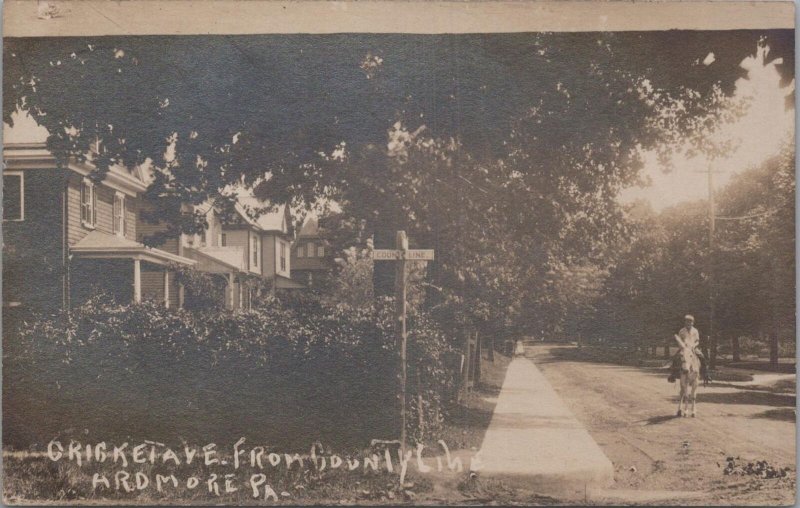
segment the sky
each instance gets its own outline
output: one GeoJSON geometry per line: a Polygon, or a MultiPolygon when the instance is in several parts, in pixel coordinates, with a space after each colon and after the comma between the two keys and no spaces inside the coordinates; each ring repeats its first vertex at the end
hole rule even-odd
{"type": "MultiPolygon", "coordinates": [[[[760,163],[778,153],[781,143],[794,136],[795,113],[793,108],[786,108],[786,98],[794,93],[794,82],[781,85],[781,76],[776,66],[783,62],[779,58],[769,62],[769,47],[754,48],[754,54],[743,59],[739,65],[747,74],[735,82],[734,97],[751,101],[746,113],[735,122],[724,126],[719,134],[722,138],[734,140],[739,146],[726,156],[714,162],[714,186],[717,191],[726,185],[735,174],[760,163]]],[[[709,161],[700,156],[691,159],[681,155],[675,156],[672,161],[674,170],[663,172],[654,152],[646,152],[644,174],[650,181],[650,186],[628,188],[621,193],[620,200],[625,203],[645,199],[656,211],[688,201],[708,198],[708,175],[709,161]]],[[[698,64],[709,68],[717,63],[712,51],[698,64]]]]}

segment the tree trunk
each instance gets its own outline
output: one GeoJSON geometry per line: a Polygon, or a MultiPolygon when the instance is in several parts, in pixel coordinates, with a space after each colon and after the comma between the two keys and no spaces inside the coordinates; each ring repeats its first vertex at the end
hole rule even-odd
{"type": "Polygon", "coordinates": [[[482,355],[481,346],[481,341],[479,335],[477,331],[475,331],[475,342],[476,346],[475,357],[475,367],[474,386],[477,387],[480,381],[481,373],[481,359],[482,355]]]}
{"type": "Polygon", "coordinates": [[[779,342],[777,329],[774,326],[770,333],[770,350],[769,348],[770,355],[770,364],[774,366],[778,365],[778,350],[779,342]]]}
{"type": "Polygon", "coordinates": [[[717,352],[717,335],[709,336],[709,369],[713,370],[716,368],[717,352]]]}
{"type": "Polygon", "coordinates": [[[470,334],[467,330],[465,333],[464,356],[462,382],[462,396],[466,397],[469,392],[470,372],[473,359],[471,355],[470,340],[470,334]]]}
{"type": "Polygon", "coordinates": [[[671,356],[670,353],[671,338],[668,338],[665,343],[664,346],[664,359],[670,359],[671,356]]]}
{"type": "Polygon", "coordinates": [[[779,341],[777,310],[779,304],[775,289],[780,286],[780,281],[779,283],[775,257],[774,256],[771,260],[772,287],[770,289],[772,293],[771,304],[770,341],[769,353],[770,355],[770,364],[774,366],[778,365],[779,341]]]}
{"type": "Polygon", "coordinates": [[[418,422],[418,431],[420,437],[424,436],[424,428],[425,424],[424,413],[423,397],[422,392],[423,388],[421,382],[419,370],[415,368],[416,372],[417,402],[418,422]]]}
{"type": "Polygon", "coordinates": [[[732,357],[733,361],[740,361],[740,347],[739,338],[738,334],[734,333],[731,337],[731,341],[732,357]]]}

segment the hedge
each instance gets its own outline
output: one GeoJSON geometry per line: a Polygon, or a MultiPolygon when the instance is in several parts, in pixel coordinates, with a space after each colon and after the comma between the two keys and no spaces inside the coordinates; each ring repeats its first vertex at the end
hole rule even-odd
{"type": "MultiPolygon", "coordinates": [[[[364,311],[341,306],[328,309],[313,302],[286,304],[272,298],[261,308],[233,313],[223,311],[201,312],[167,309],[151,301],[133,305],[104,304],[99,297],[66,314],[26,323],[21,332],[4,343],[4,442],[15,447],[41,446],[57,436],[63,439],[76,435],[109,441],[148,439],[163,442],[224,442],[241,436],[285,448],[304,448],[317,439],[335,446],[363,446],[371,440],[397,436],[396,390],[397,360],[390,301],[364,311]]],[[[409,400],[417,401],[416,392],[423,393],[423,428],[418,429],[417,404],[412,404],[411,435],[421,438],[437,430],[441,421],[443,396],[452,392],[455,373],[446,367],[449,339],[424,316],[417,316],[410,339],[409,400]],[[415,385],[419,370],[420,386],[415,385]]]]}

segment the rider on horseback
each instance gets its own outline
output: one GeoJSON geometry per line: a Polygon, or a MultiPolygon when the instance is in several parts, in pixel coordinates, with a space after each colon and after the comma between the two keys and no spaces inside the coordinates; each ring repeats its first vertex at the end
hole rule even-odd
{"type": "MultiPolygon", "coordinates": [[[[678,332],[678,335],[681,339],[688,347],[693,348],[701,363],[701,377],[706,382],[712,381],[710,375],[707,365],[707,361],[699,347],[700,343],[699,332],[694,326],[694,317],[691,315],[685,315],[685,327],[678,332]]],[[[680,351],[673,358],[670,374],[668,380],[670,383],[674,383],[676,379],[680,377],[681,363],[680,351]]]]}

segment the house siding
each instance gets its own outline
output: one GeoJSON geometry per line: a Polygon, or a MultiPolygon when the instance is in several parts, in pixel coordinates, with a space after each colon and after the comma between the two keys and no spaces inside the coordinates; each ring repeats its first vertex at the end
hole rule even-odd
{"type": "Polygon", "coordinates": [[[160,303],[164,303],[164,268],[152,266],[148,264],[142,263],[141,278],[142,300],[154,300],[160,303]]]}
{"type": "Polygon", "coordinates": [[[125,201],[125,237],[131,240],[137,240],[138,234],[138,229],[137,218],[141,204],[140,199],[129,196],[126,196],[125,201]]]}
{"type": "Polygon", "coordinates": [[[67,171],[51,168],[22,170],[24,181],[24,221],[3,221],[3,317],[8,328],[18,318],[24,318],[31,312],[53,312],[62,306],[65,269],[62,244],[63,234],[63,192],[65,187],[67,171]],[[20,306],[12,308],[6,306],[12,303],[20,306]]]}
{"type": "MultiPolygon", "coordinates": [[[[113,199],[116,191],[100,183],[95,186],[97,196],[96,223],[94,229],[84,226],[81,220],[81,184],[84,177],[76,173],[70,173],[67,192],[68,210],[67,237],[69,245],[72,246],[76,244],[93,230],[113,235],[113,199]]],[[[137,214],[140,206],[138,198],[126,195],[125,200],[126,212],[125,216],[126,224],[126,239],[137,240],[137,214]]]]}
{"type": "Polygon", "coordinates": [[[244,266],[246,270],[250,270],[249,232],[250,231],[246,229],[225,229],[223,231],[226,235],[226,246],[230,246],[241,247],[243,251],[243,256],[244,266]]]}
{"type": "Polygon", "coordinates": [[[270,234],[262,236],[262,265],[264,269],[263,273],[265,277],[273,277],[276,272],[276,252],[275,236],[270,234]]]}

